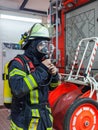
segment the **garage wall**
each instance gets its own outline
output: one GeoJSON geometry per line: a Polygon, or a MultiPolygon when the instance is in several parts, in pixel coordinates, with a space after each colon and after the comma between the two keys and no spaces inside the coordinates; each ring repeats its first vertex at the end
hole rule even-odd
{"type": "MultiPolygon", "coordinates": [[[[9,59],[15,55],[17,54],[15,53],[23,53],[20,51],[12,50],[8,50],[8,51],[6,50],[8,49],[4,48],[3,43],[18,43],[19,39],[20,41],[21,34],[22,34],[26,31],[30,29],[30,27],[35,23],[29,22],[22,22],[20,21],[0,19],[0,105],[3,105],[3,82],[2,78],[3,68],[4,65],[3,64],[9,59]],[[3,55],[4,53],[4,57],[3,55]]],[[[0,13],[12,15],[26,17],[32,17],[36,18],[37,17],[42,19],[44,23],[45,21],[46,23],[46,19],[44,16],[43,18],[40,16],[36,16],[36,17],[32,15],[28,14],[19,13],[6,11],[0,11],[0,13]]]]}

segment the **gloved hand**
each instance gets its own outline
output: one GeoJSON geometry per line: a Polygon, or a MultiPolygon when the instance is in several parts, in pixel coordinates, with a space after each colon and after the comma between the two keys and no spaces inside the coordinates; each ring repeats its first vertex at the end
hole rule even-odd
{"type": "Polygon", "coordinates": [[[42,65],[43,63],[49,70],[50,65],[52,64],[50,59],[46,59],[42,61],[42,65]]]}
{"type": "Polygon", "coordinates": [[[56,73],[58,72],[58,68],[57,70],[56,66],[54,66],[54,63],[53,65],[50,59],[46,59],[43,61],[42,62],[48,69],[50,74],[52,75],[56,75],[56,73]]]}
{"type": "Polygon", "coordinates": [[[54,65],[55,64],[51,64],[49,67],[49,70],[50,74],[55,75],[57,74],[58,70],[55,65],[54,67],[54,65]]]}

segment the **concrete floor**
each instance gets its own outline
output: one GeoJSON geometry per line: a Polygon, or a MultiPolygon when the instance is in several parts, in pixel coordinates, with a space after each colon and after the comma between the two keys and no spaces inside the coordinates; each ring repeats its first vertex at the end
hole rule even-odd
{"type": "Polygon", "coordinates": [[[9,113],[8,109],[4,108],[0,108],[0,130],[10,130],[10,121],[8,119],[9,113]]]}

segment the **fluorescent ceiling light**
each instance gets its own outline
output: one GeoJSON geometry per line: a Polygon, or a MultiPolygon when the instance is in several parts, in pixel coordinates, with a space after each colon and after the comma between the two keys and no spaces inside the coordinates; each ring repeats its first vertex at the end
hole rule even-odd
{"type": "Polygon", "coordinates": [[[2,19],[6,19],[15,20],[28,22],[41,23],[42,21],[42,19],[33,18],[21,17],[9,15],[1,14],[0,17],[2,19]]]}

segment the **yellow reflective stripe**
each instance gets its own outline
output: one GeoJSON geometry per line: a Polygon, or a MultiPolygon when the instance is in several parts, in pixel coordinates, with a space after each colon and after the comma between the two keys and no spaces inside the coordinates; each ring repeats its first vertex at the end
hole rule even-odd
{"type": "Polygon", "coordinates": [[[53,118],[52,114],[49,114],[50,119],[53,124],[53,118]]]}
{"type": "Polygon", "coordinates": [[[30,91],[30,98],[31,104],[38,104],[39,102],[39,98],[38,89],[34,89],[36,90],[30,91]]]}
{"type": "Polygon", "coordinates": [[[34,85],[34,87],[38,87],[38,86],[35,80],[31,74],[28,76],[30,77],[32,82],[34,85]]]}
{"type": "Polygon", "coordinates": [[[50,83],[51,88],[52,87],[55,87],[59,85],[61,83],[59,82],[55,83],[50,83]]]}
{"type": "Polygon", "coordinates": [[[53,130],[52,126],[51,128],[47,128],[46,130],[53,130]]]}
{"type": "Polygon", "coordinates": [[[21,70],[15,68],[15,69],[12,70],[9,74],[10,77],[13,77],[11,76],[17,75],[26,76],[26,73],[21,70]]]}
{"type": "Polygon", "coordinates": [[[53,130],[52,126],[51,128],[47,128],[46,130],[53,130]]]}
{"type": "Polygon", "coordinates": [[[36,87],[38,87],[38,86],[35,80],[31,74],[30,74],[24,78],[24,80],[26,83],[29,89],[30,90],[31,90],[36,87]]]}
{"type": "Polygon", "coordinates": [[[12,97],[4,97],[4,103],[11,103],[12,101],[12,97]]]}
{"type": "Polygon", "coordinates": [[[26,83],[29,89],[30,90],[34,89],[33,88],[29,81],[28,81],[27,77],[25,78],[24,79],[24,80],[26,83]]]}
{"type": "Polygon", "coordinates": [[[38,109],[32,109],[32,118],[29,126],[29,130],[37,130],[37,128],[40,116],[39,111],[38,109]],[[35,117],[37,118],[34,118],[35,117]]]}
{"type": "Polygon", "coordinates": [[[37,130],[38,122],[39,122],[39,118],[32,118],[30,122],[29,129],[27,130],[37,130]]]}
{"type": "Polygon", "coordinates": [[[49,113],[52,113],[51,108],[46,105],[47,110],[48,108],[49,113]]]}
{"type": "Polygon", "coordinates": [[[22,130],[24,129],[19,127],[11,120],[10,126],[10,130],[22,130]]]}
{"type": "Polygon", "coordinates": [[[39,110],[37,109],[32,109],[32,117],[40,117],[39,110]]]}
{"type": "Polygon", "coordinates": [[[52,113],[51,108],[47,106],[46,107],[48,110],[50,114],[49,115],[51,121],[53,124],[53,117],[51,113],[52,113]]]}

